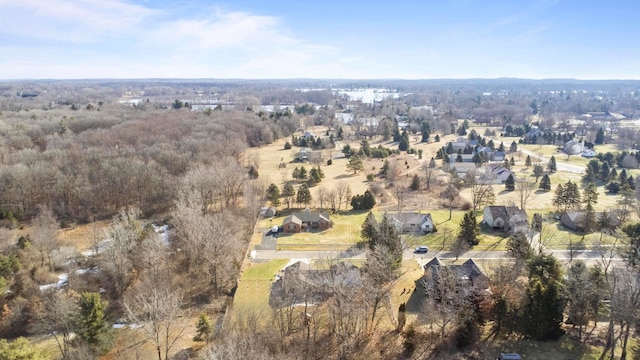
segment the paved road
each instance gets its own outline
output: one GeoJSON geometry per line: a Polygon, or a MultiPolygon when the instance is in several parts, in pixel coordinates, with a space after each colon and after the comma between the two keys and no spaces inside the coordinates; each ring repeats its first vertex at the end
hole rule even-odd
{"type": "MultiPolygon", "coordinates": [[[[556,161],[557,169],[558,171],[562,171],[574,173],[578,173],[582,174],[585,170],[585,167],[578,166],[556,161]]],[[[538,159],[544,164],[548,163],[549,159],[532,151],[525,149],[519,149],[522,153],[538,159]]],[[[558,160],[557,156],[555,160],[558,160]]],[[[558,155],[563,155],[562,153],[558,155]]],[[[577,154],[573,156],[578,156],[577,154]]]]}
{"type": "MultiPolygon", "coordinates": [[[[290,251],[268,250],[257,250],[251,252],[251,258],[257,260],[284,259],[333,259],[337,258],[350,259],[364,259],[365,255],[363,251],[290,251]]],[[[583,260],[588,263],[596,263],[600,261],[600,256],[598,252],[591,250],[551,250],[550,252],[559,260],[565,262],[572,260],[583,260]]],[[[410,250],[405,250],[403,254],[403,259],[414,259],[421,263],[436,256],[442,259],[454,259],[455,255],[448,251],[431,251],[427,254],[415,254],[410,250]]],[[[508,259],[506,251],[469,251],[460,256],[461,259],[470,258],[481,260],[495,260],[508,259]]],[[[623,261],[619,257],[613,261],[623,261]]]]}

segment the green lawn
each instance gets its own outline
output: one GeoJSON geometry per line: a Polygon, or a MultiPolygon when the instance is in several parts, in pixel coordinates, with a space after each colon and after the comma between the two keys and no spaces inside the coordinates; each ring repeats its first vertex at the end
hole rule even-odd
{"type": "MultiPolygon", "coordinates": [[[[282,250],[305,250],[309,251],[318,250],[345,250],[360,241],[360,232],[362,223],[365,221],[368,211],[349,211],[330,215],[333,223],[332,228],[322,231],[313,231],[291,234],[281,233],[277,241],[277,249],[282,250]]],[[[285,217],[294,211],[283,211],[277,217],[261,220],[258,227],[264,231],[275,225],[281,226],[285,217]]]]}
{"type": "Polygon", "coordinates": [[[235,295],[233,307],[235,311],[243,311],[247,309],[262,312],[268,312],[270,309],[268,304],[271,284],[274,279],[276,274],[289,262],[289,259],[272,260],[266,263],[252,263],[250,267],[245,270],[240,279],[238,284],[238,288],[235,295]]]}
{"type": "MultiPolygon", "coordinates": [[[[425,245],[434,250],[447,250],[451,248],[456,239],[460,224],[464,215],[465,211],[453,211],[449,221],[449,210],[435,210],[429,211],[438,231],[435,233],[419,236],[413,235],[404,235],[403,237],[407,246],[411,247],[415,247],[419,245],[425,245]]],[[[471,249],[473,250],[505,250],[507,239],[499,232],[483,229],[480,233],[480,243],[471,249]]],[[[476,216],[478,222],[482,222],[482,213],[478,212],[476,216]]]]}

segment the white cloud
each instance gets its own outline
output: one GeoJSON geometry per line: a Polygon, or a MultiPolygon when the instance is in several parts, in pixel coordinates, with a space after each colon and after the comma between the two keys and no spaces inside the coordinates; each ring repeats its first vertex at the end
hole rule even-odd
{"type": "Polygon", "coordinates": [[[97,41],[100,36],[112,36],[116,34],[126,34],[135,30],[147,19],[157,14],[155,10],[117,0],[23,0],[19,1],[5,0],[0,0],[0,10],[4,15],[0,25],[0,34],[3,33],[36,39],[44,39],[77,42],[88,42],[97,41]]]}

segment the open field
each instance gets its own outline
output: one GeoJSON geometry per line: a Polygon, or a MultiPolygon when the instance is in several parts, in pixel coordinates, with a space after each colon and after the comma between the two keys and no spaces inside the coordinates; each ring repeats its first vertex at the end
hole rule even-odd
{"type": "Polygon", "coordinates": [[[244,311],[248,309],[258,312],[269,312],[270,308],[268,303],[271,286],[276,274],[291,260],[285,259],[278,259],[263,263],[253,263],[243,273],[238,283],[238,288],[235,295],[233,305],[234,311],[244,311]]]}

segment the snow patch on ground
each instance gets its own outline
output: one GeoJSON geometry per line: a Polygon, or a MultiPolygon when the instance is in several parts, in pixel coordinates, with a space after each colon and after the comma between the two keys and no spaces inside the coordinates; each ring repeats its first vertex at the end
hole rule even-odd
{"type": "Polygon", "coordinates": [[[152,224],[153,227],[155,232],[161,236],[162,242],[166,245],[164,246],[168,246],[170,245],[169,236],[169,226],[167,225],[157,226],[159,225],[152,224]]]}
{"type": "Polygon", "coordinates": [[[59,275],[58,276],[59,279],[57,283],[54,283],[42,285],[39,286],[40,291],[46,291],[55,288],[59,289],[66,285],[68,281],[68,273],[64,273],[59,275]]]}
{"type": "Polygon", "coordinates": [[[92,257],[105,251],[108,247],[112,241],[112,239],[106,239],[104,240],[103,240],[95,246],[90,249],[83,252],[82,253],[83,256],[88,257],[92,257]]]}

